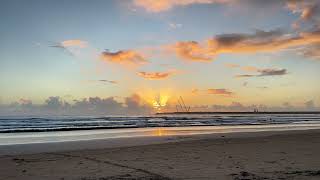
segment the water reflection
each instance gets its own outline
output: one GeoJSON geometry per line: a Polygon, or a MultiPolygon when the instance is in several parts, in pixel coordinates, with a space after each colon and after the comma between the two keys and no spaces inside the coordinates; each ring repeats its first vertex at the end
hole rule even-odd
{"type": "Polygon", "coordinates": [[[247,132],[270,131],[297,130],[310,129],[320,129],[320,124],[293,124],[285,125],[281,124],[277,125],[251,125],[229,126],[208,126],[186,127],[172,127],[150,128],[142,128],[120,129],[92,130],[70,131],[49,132],[25,133],[0,133],[0,145],[19,144],[42,143],[54,142],[77,141],[85,140],[106,139],[128,138],[137,137],[148,137],[152,136],[156,137],[169,136],[188,135],[205,134],[227,133],[242,132],[247,132]]]}

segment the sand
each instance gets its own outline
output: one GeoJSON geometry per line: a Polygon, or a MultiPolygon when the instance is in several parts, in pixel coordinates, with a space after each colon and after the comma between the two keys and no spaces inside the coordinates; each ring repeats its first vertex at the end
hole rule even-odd
{"type": "MultiPolygon", "coordinates": [[[[191,136],[176,137],[172,139],[168,138],[168,142],[163,142],[159,144],[141,145],[137,146],[68,151],[61,150],[30,154],[0,155],[0,179],[8,180],[13,179],[28,179],[32,180],[55,179],[95,180],[114,179],[300,179],[320,179],[320,130],[302,130],[300,131],[264,132],[244,133],[232,133],[213,135],[191,136]]],[[[135,141],[134,137],[131,141],[135,141]]],[[[67,144],[59,144],[62,146],[67,144]]]]}

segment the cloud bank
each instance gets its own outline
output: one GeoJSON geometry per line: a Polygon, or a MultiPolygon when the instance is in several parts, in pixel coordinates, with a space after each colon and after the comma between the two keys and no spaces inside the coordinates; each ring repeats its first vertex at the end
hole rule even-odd
{"type": "Polygon", "coordinates": [[[118,100],[113,97],[104,98],[96,97],[92,97],[81,99],[75,99],[72,103],[65,101],[62,97],[56,96],[48,97],[43,104],[33,104],[31,100],[25,99],[21,99],[17,102],[12,103],[9,105],[0,105],[0,115],[23,115],[46,116],[73,115],[95,116],[106,115],[133,115],[148,114],[153,112],[153,108],[147,103],[137,94],[131,95],[133,96],[125,97],[123,101],[118,100]]]}

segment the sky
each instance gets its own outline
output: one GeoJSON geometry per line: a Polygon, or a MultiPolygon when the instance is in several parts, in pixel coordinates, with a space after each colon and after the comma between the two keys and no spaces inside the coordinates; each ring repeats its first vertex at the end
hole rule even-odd
{"type": "Polygon", "coordinates": [[[175,111],[181,96],[188,107],[195,111],[250,111],[255,108],[272,111],[291,110],[320,110],[320,52],[320,0],[143,0],[72,0],[68,1],[58,0],[2,0],[0,8],[0,114],[62,113],[107,114],[151,113],[155,111],[175,111]]]}

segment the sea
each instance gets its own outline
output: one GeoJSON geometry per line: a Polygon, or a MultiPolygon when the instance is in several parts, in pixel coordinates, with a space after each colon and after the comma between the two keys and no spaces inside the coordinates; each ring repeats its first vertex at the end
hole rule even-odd
{"type": "Polygon", "coordinates": [[[320,124],[320,113],[212,113],[198,113],[194,114],[190,113],[185,114],[181,113],[182,114],[158,114],[147,116],[97,116],[99,117],[91,116],[53,116],[49,117],[9,116],[10,117],[0,116],[0,133],[38,132],[59,131],[89,130],[100,129],[136,128],[159,127],[183,127],[206,126],[223,126],[260,125],[281,124],[283,125],[288,124],[320,124]]]}

